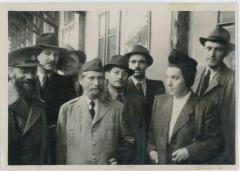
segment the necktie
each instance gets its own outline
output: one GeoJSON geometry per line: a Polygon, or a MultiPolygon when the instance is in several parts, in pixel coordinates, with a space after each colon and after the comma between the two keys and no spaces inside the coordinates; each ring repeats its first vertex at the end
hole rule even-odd
{"type": "Polygon", "coordinates": [[[46,90],[46,89],[48,85],[49,79],[47,75],[46,74],[43,78],[42,89],[45,90],[46,90]]]}
{"type": "Polygon", "coordinates": [[[142,96],[144,96],[144,94],[142,89],[142,85],[139,81],[136,86],[137,89],[139,94],[142,96]]]}
{"type": "Polygon", "coordinates": [[[202,83],[200,95],[202,96],[208,87],[209,86],[210,76],[210,72],[208,69],[207,73],[204,78],[202,83]]]}
{"type": "Polygon", "coordinates": [[[122,103],[123,102],[123,98],[121,94],[117,94],[116,99],[118,101],[122,103]]]}
{"type": "Polygon", "coordinates": [[[90,103],[91,109],[90,107],[90,112],[92,119],[94,118],[95,114],[95,109],[94,111],[95,104],[92,100],[90,103]]]}

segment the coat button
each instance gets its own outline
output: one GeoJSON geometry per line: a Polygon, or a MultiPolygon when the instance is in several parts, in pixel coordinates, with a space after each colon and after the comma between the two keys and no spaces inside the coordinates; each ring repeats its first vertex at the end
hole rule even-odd
{"type": "Polygon", "coordinates": [[[194,142],[197,140],[194,138],[191,140],[194,142]]]}
{"type": "Polygon", "coordinates": [[[96,156],[92,155],[92,159],[95,160],[96,160],[96,156]]]}
{"type": "Polygon", "coordinates": [[[96,145],[96,142],[92,141],[92,145],[96,145]]]}

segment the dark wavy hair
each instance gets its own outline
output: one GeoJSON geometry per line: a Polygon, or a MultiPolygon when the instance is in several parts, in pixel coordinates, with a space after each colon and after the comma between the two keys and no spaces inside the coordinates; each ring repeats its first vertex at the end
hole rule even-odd
{"type": "Polygon", "coordinates": [[[194,59],[190,57],[186,54],[176,49],[173,49],[170,54],[168,58],[169,66],[175,66],[179,68],[181,70],[182,74],[187,86],[190,88],[193,85],[195,78],[197,70],[196,68],[197,66],[197,61],[194,59]]]}

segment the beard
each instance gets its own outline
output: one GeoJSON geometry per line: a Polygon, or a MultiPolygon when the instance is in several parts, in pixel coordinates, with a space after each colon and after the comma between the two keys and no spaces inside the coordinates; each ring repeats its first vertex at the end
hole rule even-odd
{"type": "Polygon", "coordinates": [[[32,80],[28,80],[30,81],[16,81],[15,84],[20,96],[24,97],[27,101],[29,101],[33,99],[36,93],[36,82],[32,80]]]}

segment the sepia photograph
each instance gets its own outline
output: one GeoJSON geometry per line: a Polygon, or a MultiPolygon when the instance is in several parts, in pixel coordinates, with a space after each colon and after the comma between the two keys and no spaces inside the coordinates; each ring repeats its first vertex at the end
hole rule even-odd
{"type": "Polygon", "coordinates": [[[203,168],[208,169],[234,168],[238,167],[237,122],[237,58],[237,38],[238,32],[237,3],[197,3],[193,4],[161,3],[86,4],[63,4],[57,3],[44,8],[37,4],[19,5],[8,4],[5,9],[1,6],[3,17],[5,32],[1,33],[7,39],[2,49],[6,57],[1,65],[5,66],[4,77],[6,81],[5,98],[1,116],[2,125],[1,146],[2,167],[17,169],[21,168],[46,169],[54,168],[69,169],[87,169],[87,166],[95,166],[95,169],[135,169],[166,169],[181,168],[185,170],[190,168],[195,169],[203,168]]]}

